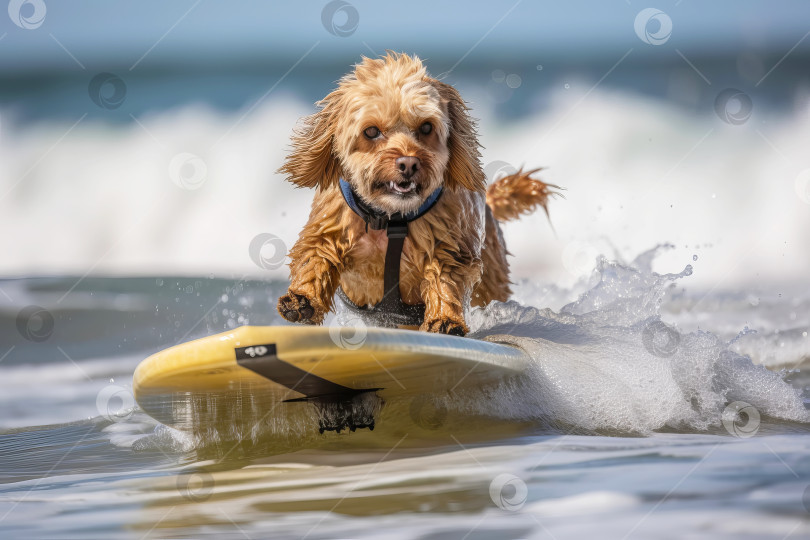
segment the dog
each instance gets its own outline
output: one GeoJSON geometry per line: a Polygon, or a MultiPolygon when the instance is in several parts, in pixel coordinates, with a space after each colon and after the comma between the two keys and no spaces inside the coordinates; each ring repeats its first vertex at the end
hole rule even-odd
{"type": "Polygon", "coordinates": [[[393,292],[404,308],[420,306],[422,331],[464,336],[469,330],[464,317],[467,306],[484,306],[493,301],[507,301],[511,293],[507,252],[499,222],[515,219],[542,206],[548,215],[548,201],[558,187],[531,177],[539,169],[511,174],[486,187],[475,123],[457,89],[429,76],[419,57],[390,52],[378,59],[363,58],[318,105],[319,111],[305,118],[292,135],[292,148],[279,172],[298,187],[317,188],[308,221],[290,252],[290,287],[278,302],[278,312],[288,321],[319,325],[333,308],[334,295],[341,292],[346,302],[362,309],[380,304],[387,295],[384,287],[386,258],[400,258],[390,263],[395,272],[393,292]],[[419,215],[407,223],[400,253],[391,257],[392,228],[369,227],[369,215],[385,220],[419,215]],[[419,214],[428,202],[433,207],[419,214]]]}

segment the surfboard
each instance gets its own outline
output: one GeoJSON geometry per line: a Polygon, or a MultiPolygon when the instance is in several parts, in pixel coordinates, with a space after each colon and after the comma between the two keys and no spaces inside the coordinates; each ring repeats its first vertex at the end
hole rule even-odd
{"type": "Polygon", "coordinates": [[[230,331],[177,345],[152,355],[140,363],[134,373],[133,388],[136,401],[145,412],[160,422],[179,429],[192,429],[208,422],[223,421],[222,403],[236,409],[225,415],[234,422],[286,415],[290,404],[307,402],[316,406],[319,432],[373,427],[384,399],[410,395],[445,393],[492,383],[524,372],[529,362],[528,354],[516,347],[500,342],[496,335],[481,340],[406,330],[365,327],[265,326],[243,326],[230,331]]]}

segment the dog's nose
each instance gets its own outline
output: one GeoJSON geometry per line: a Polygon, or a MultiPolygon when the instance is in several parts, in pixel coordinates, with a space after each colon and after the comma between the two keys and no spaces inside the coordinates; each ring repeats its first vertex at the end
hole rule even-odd
{"type": "Polygon", "coordinates": [[[420,164],[419,158],[412,156],[404,156],[399,158],[395,162],[396,166],[404,178],[409,179],[419,170],[420,164]]]}

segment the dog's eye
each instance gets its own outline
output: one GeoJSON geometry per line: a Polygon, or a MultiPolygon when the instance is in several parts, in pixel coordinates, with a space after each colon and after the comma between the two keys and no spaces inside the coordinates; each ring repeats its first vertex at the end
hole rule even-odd
{"type": "Polygon", "coordinates": [[[433,129],[433,125],[429,122],[425,122],[419,127],[420,131],[423,135],[427,135],[431,133],[433,129]]]}
{"type": "Polygon", "coordinates": [[[366,128],[364,131],[364,135],[369,139],[373,139],[377,138],[380,134],[381,133],[379,129],[375,126],[371,126],[373,127],[366,128]]]}

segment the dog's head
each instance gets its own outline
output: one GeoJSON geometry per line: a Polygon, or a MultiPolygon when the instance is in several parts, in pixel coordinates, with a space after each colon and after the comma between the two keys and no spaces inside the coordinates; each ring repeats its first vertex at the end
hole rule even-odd
{"type": "Polygon", "coordinates": [[[474,124],[460,95],[453,87],[429,77],[421,61],[416,57],[390,52],[381,59],[365,59],[340,80],[339,87],[318,103],[321,108],[318,112],[304,119],[302,127],[292,136],[293,148],[280,171],[287,174],[289,180],[299,186],[326,189],[343,177],[368,204],[389,214],[414,211],[441,185],[450,190],[465,189],[483,192],[485,188],[484,175],[479,162],[480,154],[474,124]]]}

